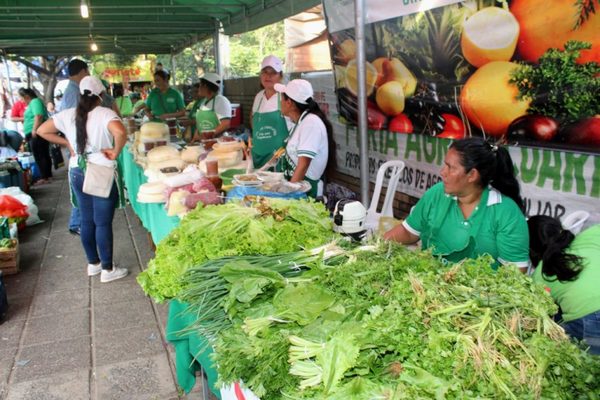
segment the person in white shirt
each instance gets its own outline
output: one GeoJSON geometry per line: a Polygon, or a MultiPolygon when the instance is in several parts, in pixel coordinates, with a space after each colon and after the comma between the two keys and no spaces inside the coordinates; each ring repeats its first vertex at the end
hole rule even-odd
{"type": "Polygon", "coordinates": [[[38,134],[50,142],[68,147],[72,156],[70,162],[70,185],[81,214],[81,240],[88,261],[87,274],[91,276],[101,274],[101,282],[108,282],[125,277],[128,273],[128,269],[116,267],[113,262],[113,238],[112,223],[115,208],[123,204],[119,186],[116,165],[116,160],[127,139],[126,130],[118,116],[113,110],[101,106],[102,100],[101,96],[105,89],[101,81],[97,77],[87,76],[81,80],[79,87],[81,95],[77,108],[67,109],[55,115],[38,128],[38,134]],[[83,191],[85,172],[88,163],[114,168],[117,177],[107,198],[88,194],[83,191]],[[60,137],[57,132],[63,132],[67,138],[60,137]]]}
{"type": "Polygon", "coordinates": [[[200,81],[200,95],[203,99],[201,104],[196,114],[196,126],[197,132],[192,139],[192,143],[201,139],[210,139],[220,135],[229,129],[231,120],[232,111],[231,104],[227,98],[219,94],[220,86],[222,82],[221,78],[217,73],[206,72],[200,81]]]}
{"type": "Polygon", "coordinates": [[[312,86],[308,81],[301,79],[291,80],[287,85],[279,84],[274,85],[276,91],[282,93],[282,111],[284,115],[290,118],[295,125],[288,137],[285,156],[281,160],[281,167],[286,177],[292,182],[307,181],[312,185],[308,195],[315,198],[323,195],[324,177],[326,172],[332,172],[335,165],[335,144],[333,140],[331,124],[327,118],[313,98],[314,94],[312,86]]]}

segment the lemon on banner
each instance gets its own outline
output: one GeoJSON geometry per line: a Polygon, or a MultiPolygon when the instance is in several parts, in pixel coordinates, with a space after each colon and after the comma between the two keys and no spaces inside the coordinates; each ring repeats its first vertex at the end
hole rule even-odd
{"type": "Polygon", "coordinates": [[[476,67],[480,67],[485,64],[491,61],[509,61],[512,57],[515,51],[520,30],[519,25],[515,17],[507,10],[497,7],[487,7],[478,11],[464,22],[461,40],[461,45],[463,54],[469,63],[476,67]]]}
{"type": "MultiPolygon", "coordinates": [[[[352,59],[354,60],[349,61],[346,67],[345,76],[345,86],[353,95],[358,96],[358,71],[357,66],[356,59],[352,59]]],[[[369,96],[373,93],[378,76],[377,70],[375,68],[371,63],[365,61],[366,77],[366,95],[369,96]]]]}

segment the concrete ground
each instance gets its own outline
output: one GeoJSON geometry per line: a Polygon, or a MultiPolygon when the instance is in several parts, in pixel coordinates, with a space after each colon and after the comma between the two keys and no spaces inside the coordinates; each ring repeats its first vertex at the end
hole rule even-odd
{"type": "Polygon", "coordinates": [[[67,227],[70,213],[69,193],[65,167],[56,172],[52,183],[30,189],[30,194],[39,208],[42,224],[28,227],[20,236],[21,273],[4,277],[10,306],[8,318],[0,327],[0,400],[119,399],[192,399],[215,398],[204,394],[201,378],[190,395],[182,395],[176,383],[173,348],[165,341],[166,305],[157,305],[145,296],[135,279],[153,255],[147,233],[131,209],[118,210],[113,221],[115,261],[130,270],[130,276],[104,285],[100,283],[99,275],[91,278],[86,275],[86,261],[79,237],[69,234],[67,227]]]}

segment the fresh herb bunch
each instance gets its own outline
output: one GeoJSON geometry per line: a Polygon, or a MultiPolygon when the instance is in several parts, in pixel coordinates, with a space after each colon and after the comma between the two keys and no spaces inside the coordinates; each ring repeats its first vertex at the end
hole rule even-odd
{"type": "Polygon", "coordinates": [[[185,284],[180,279],[185,271],[192,266],[200,264],[209,259],[238,255],[260,254],[265,255],[296,251],[304,247],[310,248],[322,245],[330,241],[334,235],[328,212],[323,204],[308,200],[293,200],[269,199],[266,203],[263,201],[250,204],[232,202],[227,204],[196,209],[187,214],[179,226],[172,231],[157,247],[155,256],[149,263],[147,269],[137,276],[137,280],[147,295],[160,302],[177,296],[185,284]]]}
{"type": "Polygon", "coordinates": [[[570,124],[580,120],[600,113],[600,64],[593,62],[577,63],[581,50],[590,49],[592,44],[586,42],[570,41],[565,44],[565,50],[549,49],[539,60],[538,65],[523,64],[513,72],[510,83],[516,85],[519,91],[518,99],[532,100],[528,112],[532,114],[538,114],[552,117],[564,124],[570,124]]]}
{"type": "Polygon", "coordinates": [[[600,397],[600,360],[586,353],[568,340],[564,332],[549,316],[557,310],[546,291],[512,266],[493,271],[491,257],[483,257],[453,266],[445,266],[428,252],[412,252],[393,244],[383,244],[375,249],[357,249],[346,254],[345,262],[316,264],[299,276],[261,295],[229,315],[233,325],[216,336],[214,357],[222,384],[241,380],[260,397],[267,399],[313,399],[318,400],[432,398],[443,399],[486,398],[528,399],[546,398],[567,399],[592,399],[600,397]]]}

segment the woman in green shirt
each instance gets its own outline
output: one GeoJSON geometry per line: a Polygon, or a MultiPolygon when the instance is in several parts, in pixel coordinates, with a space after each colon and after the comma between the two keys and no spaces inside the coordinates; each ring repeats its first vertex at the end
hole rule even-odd
{"type": "Polygon", "coordinates": [[[600,354],[600,225],[592,226],[576,236],[569,231],[564,229],[559,221],[549,216],[533,216],[528,221],[530,237],[530,252],[533,265],[537,265],[532,277],[534,281],[545,285],[560,308],[558,319],[565,330],[571,337],[584,341],[585,345],[589,346],[589,352],[593,354],[600,354]]]}
{"type": "Polygon", "coordinates": [[[115,103],[119,110],[121,117],[128,117],[132,115],[133,111],[133,105],[129,96],[124,96],[124,89],[122,84],[115,84],[113,88],[113,94],[115,99],[115,103]]]}
{"type": "Polygon", "coordinates": [[[499,264],[514,264],[525,272],[529,265],[529,244],[526,220],[522,211],[523,207],[519,184],[515,177],[513,164],[509,152],[503,147],[490,144],[480,138],[469,138],[453,142],[446,155],[443,168],[440,173],[442,181],[430,188],[418,202],[405,221],[385,234],[384,238],[407,244],[415,243],[421,239],[423,249],[432,249],[433,254],[438,255],[450,262],[458,262],[465,258],[474,258],[483,254],[490,254],[496,261],[494,268],[499,264]]]}
{"type": "Polygon", "coordinates": [[[165,121],[167,119],[180,117],[185,115],[185,107],[182,96],[179,92],[169,86],[169,76],[165,71],[159,70],[154,73],[154,78],[155,88],[151,90],[145,102],[146,116],[151,120],[165,121]]]}
{"type": "Polygon", "coordinates": [[[35,160],[39,168],[41,177],[35,184],[42,184],[47,183],[52,176],[52,164],[49,149],[49,142],[37,135],[37,130],[48,117],[48,115],[43,101],[37,97],[36,92],[29,88],[19,88],[19,94],[23,100],[27,105],[24,115],[23,128],[26,140],[29,144],[35,160]]]}

